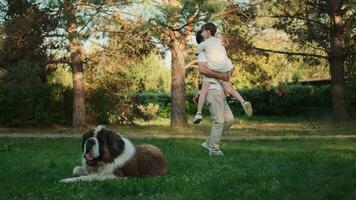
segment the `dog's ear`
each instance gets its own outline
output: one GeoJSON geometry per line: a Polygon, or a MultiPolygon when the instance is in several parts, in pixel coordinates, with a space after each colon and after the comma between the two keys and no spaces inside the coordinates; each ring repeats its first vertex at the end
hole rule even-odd
{"type": "Polygon", "coordinates": [[[122,153],[124,151],[125,147],[125,143],[121,136],[114,132],[109,131],[105,132],[109,135],[107,135],[107,142],[109,150],[110,153],[112,157],[116,157],[122,153]]]}
{"type": "Polygon", "coordinates": [[[90,129],[89,131],[84,134],[83,133],[82,140],[82,151],[84,151],[84,147],[85,143],[88,138],[92,137],[93,133],[93,130],[95,129],[90,129]]]}

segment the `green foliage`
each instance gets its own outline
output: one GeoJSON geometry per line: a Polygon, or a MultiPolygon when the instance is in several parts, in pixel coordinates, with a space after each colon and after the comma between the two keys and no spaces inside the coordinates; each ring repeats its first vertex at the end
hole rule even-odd
{"type": "MultiPolygon", "coordinates": [[[[91,61],[87,63],[85,70],[87,94],[88,99],[87,104],[88,119],[93,123],[116,124],[133,124],[136,118],[150,118],[149,114],[142,114],[137,110],[136,105],[147,105],[149,104],[143,101],[135,102],[135,93],[149,90],[164,91],[168,90],[169,84],[169,72],[161,66],[159,57],[152,54],[150,56],[137,60],[137,62],[131,62],[131,67],[121,65],[112,60],[108,57],[103,56],[96,61],[92,56],[91,61]]],[[[96,54],[95,57],[100,54],[96,54]]]]}
{"type": "Polygon", "coordinates": [[[189,91],[199,91],[201,86],[201,81],[202,79],[198,69],[195,65],[194,67],[190,67],[186,68],[185,73],[186,90],[189,91]]]}
{"type": "MultiPolygon", "coordinates": [[[[310,108],[314,107],[319,108],[331,108],[330,86],[317,87],[313,86],[305,86],[297,84],[295,85],[279,86],[268,90],[260,88],[238,90],[245,100],[251,101],[254,110],[254,114],[259,115],[277,115],[294,116],[300,114],[302,108],[310,108]]],[[[142,104],[147,105],[151,103],[159,105],[158,115],[164,117],[170,116],[169,110],[170,102],[170,95],[165,93],[140,93],[135,98],[135,104],[142,104]]],[[[194,92],[188,92],[186,95],[186,103],[185,105],[187,114],[194,115],[196,112],[196,104],[193,102],[194,92]]],[[[240,103],[234,102],[230,106],[234,113],[242,114],[243,112],[240,103]]],[[[207,105],[204,108],[204,113],[208,114],[207,105]]]]}
{"type": "Polygon", "coordinates": [[[57,27],[57,21],[53,15],[46,9],[40,9],[38,5],[31,1],[21,0],[12,0],[7,2],[6,14],[3,17],[3,35],[4,39],[3,48],[0,49],[0,67],[8,68],[15,64],[21,60],[25,60],[29,63],[43,63],[47,61],[47,48],[52,45],[55,41],[45,41],[46,35],[57,27]]]}
{"type": "Polygon", "coordinates": [[[155,91],[166,92],[170,90],[171,80],[171,74],[169,70],[162,65],[162,60],[159,55],[152,53],[150,55],[143,57],[141,62],[139,62],[128,69],[128,74],[135,82],[134,84],[137,88],[137,92],[150,91],[155,91]]]}
{"type": "Polygon", "coordinates": [[[57,83],[47,81],[52,77],[52,69],[45,66],[49,59],[49,49],[55,45],[56,41],[52,40],[48,40],[48,35],[57,28],[58,22],[54,13],[48,7],[42,6],[33,1],[19,0],[13,1],[6,1],[2,6],[1,33],[2,37],[0,52],[0,67],[4,69],[2,74],[0,87],[1,105],[0,123],[5,126],[12,126],[47,125],[54,122],[59,123],[64,123],[70,118],[65,111],[66,103],[65,97],[69,89],[57,83]]]}
{"type": "Polygon", "coordinates": [[[330,86],[317,87],[313,86],[304,86],[296,84],[297,85],[281,85],[270,90],[253,89],[251,90],[241,91],[241,95],[247,100],[251,101],[254,108],[254,113],[264,115],[280,115],[293,116],[297,115],[301,113],[303,108],[310,108],[314,107],[319,108],[331,108],[330,86]]]}
{"type": "Polygon", "coordinates": [[[69,66],[67,65],[57,65],[53,67],[52,67],[51,71],[52,71],[48,78],[49,83],[54,84],[63,85],[64,87],[73,88],[73,83],[72,74],[69,66]]]}
{"type": "Polygon", "coordinates": [[[348,100],[350,104],[355,105],[356,105],[356,66],[356,56],[354,55],[353,54],[346,62],[346,81],[348,92],[347,92],[349,97],[348,100]]]}
{"type": "Polygon", "coordinates": [[[168,118],[170,117],[171,105],[171,96],[169,93],[153,92],[142,92],[144,93],[139,93],[134,96],[134,98],[133,103],[136,105],[148,105],[151,104],[149,103],[160,106],[157,112],[157,117],[168,118]]]}
{"type": "Polygon", "coordinates": [[[266,1],[262,3],[270,6],[260,6],[260,4],[248,4],[240,3],[232,4],[226,9],[231,11],[224,15],[221,24],[220,30],[226,34],[230,44],[226,48],[229,56],[235,67],[235,73],[231,80],[234,86],[238,88],[253,88],[258,87],[269,88],[277,85],[281,82],[286,82],[293,81],[293,75],[298,74],[301,80],[308,79],[329,78],[329,71],[327,62],[317,59],[293,57],[280,54],[274,54],[256,51],[255,47],[266,49],[285,49],[288,51],[300,51],[299,43],[291,40],[284,31],[273,29],[272,24],[276,23],[276,19],[266,16],[272,16],[276,7],[271,6],[266,1]]]}
{"type": "Polygon", "coordinates": [[[41,69],[36,66],[29,67],[26,63],[20,63],[16,66],[14,66],[7,71],[2,78],[2,82],[0,90],[0,124],[4,126],[35,126],[39,125],[42,126],[54,123],[65,123],[68,116],[64,108],[66,104],[65,99],[66,88],[57,84],[49,84],[40,79],[40,75],[42,74],[41,69]]]}
{"type": "Polygon", "coordinates": [[[335,52],[340,50],[345,58],[352,56],[352,42],[354,35],[354,29],[355,25],[351,22],[354,20],[355,10],[351,5],[350,1],[336,1],[332,3],[328,1],[321,0],[305,1],[291,1],[287,0],[275,1],[264,1],[262,5],[258,7],[259,16],[269,16],[275,19],[272,23],[274,28],[283,31],[288,34],[289,38],[300,46],[305,52],[316,55],[322,55],[335,56],[341,52],[335,52]],[[340,46],[338,50],[335,50],[335,46],[333,45],[336,35],[338,35],[338,42],[340,46]]]}
{"type": "MultiPolygon", "coordinates": [[[[197,23],[197,27],[202,23],[208,21],[213,18],[213,15],[223,10],[226,6],[226,2],[217,0],[203,1],[205,0],[181,0],[183,1],[172,2],[163,2],[165,3],[160,2],[150,3],[146,5],[152,9],[153,16],[149,18],[148,22],[152,33],[152,36],[159,40],[161,45],[168,47],[171,38],[170,37],[167,31],[168,30],[176,31],[176,36],[180,35],[181,36],[185,37],[184,32],[192,28],[189,25],[197,23]],[[189,19],[193,16],[193,20],[189,19]]],[[[183,40],[185,38],[180,38],[183,40]]]]}
{"type": "Polygon", "coordinates": [[[104,124],[121,124],[128,125],[133,124],[135,118],[134,107],[131,103],[132,96],[125,94],[122,95],[118,93],[114,93],[106,88],[98,88],[95,90],[90,92],[87,98],[87,109],[88,117],[87,117],[90,122],[95,124],[99,123],[104,124]]]}
{"type": "Polygon", "coordinates": [[[160,106],[157,104],[149,103],[147,106],[143,105],[138,105],[137,108],[138,109],[140,114],[141,114],[141,118],[145,120],[150,120],[154,118],[155,118],[160,106]]]}

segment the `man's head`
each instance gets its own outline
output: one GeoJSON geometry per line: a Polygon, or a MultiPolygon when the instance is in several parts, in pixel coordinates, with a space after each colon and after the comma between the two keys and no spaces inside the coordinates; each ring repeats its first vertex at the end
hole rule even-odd
{"type": "Polygon", "coordinates": [[[200,29],[196,34],[196,42],[199,44],[204,41],[204,38],[202,36],[202,32],[200,29]]]}
{"type": "Polygon", "coordinates": [[[215,24],[211,22],[207,22],[209,23],[205,23],[201,28],[202,34],[201,34],[204,39],[205,40],[215,35],[215,34],[217,30],[217,28],[215,24]]]}

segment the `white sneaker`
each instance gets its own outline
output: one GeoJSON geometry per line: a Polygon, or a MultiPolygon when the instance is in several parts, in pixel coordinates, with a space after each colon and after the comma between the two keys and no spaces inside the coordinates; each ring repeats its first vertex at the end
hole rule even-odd
{"type": "Polygon", "coordinates": [[[193,119],[193,123],[195,124],[199,124],[202,119],[202,114],[196,114],[193,119]]]}
{"type": "Polygon", "coordinates": [[[209,155],[212,156],[223,156],[224,155],[222,151],[220,150],[209,150],[209,155]]]}
{"type": "Polygon", "coordinates": [[[209,147],[207,141],[206,141],[201,144],[202,146],[203,147],[208,150],[209,150],[209,147]]]}
{"type": "Polygon", "coordinates": [[[251,117],[253,112],[252,106],[250,102],[246,101],[244,102],[243,102],[242,106],[244,110],[247,117],[251,117]]]}

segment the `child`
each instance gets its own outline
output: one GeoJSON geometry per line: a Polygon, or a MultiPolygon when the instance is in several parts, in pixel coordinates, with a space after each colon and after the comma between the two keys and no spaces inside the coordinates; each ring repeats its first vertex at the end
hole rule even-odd
{"type": "MultiPolygon", "coordinates": [[[[226,55],[226,51],[223,45],[227,45],[227,41],[222,33],[217,33],[215,38],[214,36],[216,32],[216,26],[212,23],[208,23],[202,26],[201,35],[205,41],[201,43],[201,38],[198,42],[199,32],[197,34],[198,49],[197,51],[200,57],[204,56],[202,53],[204,54],[210,70],[221,72],[232,72],[233,68],[231,61],[226,55]]],[[[202,111],[203,107],[210,84],[218,84],[215,79],[209,78],[203,75],[203,82],[199,97],[197,114],[194,116],[193,123],[199,123],[202,119],[202,111]]],[[[236,98],[241,104],[247,116],[250,117],[252,114],[252,107],[250,102],[244,100],[238,92],[234,90],[232,84],[226,81],[219,81],[222,85],[226,93],[236,98]]]]}

